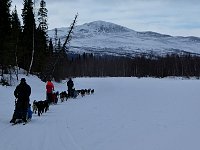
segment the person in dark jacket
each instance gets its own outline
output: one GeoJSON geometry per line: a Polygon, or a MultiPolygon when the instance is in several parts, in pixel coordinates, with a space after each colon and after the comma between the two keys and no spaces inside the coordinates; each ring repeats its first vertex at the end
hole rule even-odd
{"type": "Polygon", "coordinates": [[[73,97],[73,88],[74,84],[71,78],[70,78],[68,82],[67,81],[68,91],[68,95],[69,97],[73,97]]]}
{"type": "Polygon", "coordinates": [[[9,122],[14,123],[15,123],[16,119],[22,119],[25,123],[27,120],[27,113],[28,111],[30,98],[29,98],[31,94],[31,88],[26,82],[25,78],[22,78],[20,83],[16,88],[14,92],[14,96],[16,97],[15,109],[12,120],[9,122]]]}

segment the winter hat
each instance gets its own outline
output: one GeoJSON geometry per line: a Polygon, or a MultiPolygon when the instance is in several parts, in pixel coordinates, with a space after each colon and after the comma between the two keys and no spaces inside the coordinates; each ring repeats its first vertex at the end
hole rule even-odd
{"type": "Polygon", "coordinates": [[[25,78],[21,78],[21,82],[26,82],[26,79],[25,78]]]}

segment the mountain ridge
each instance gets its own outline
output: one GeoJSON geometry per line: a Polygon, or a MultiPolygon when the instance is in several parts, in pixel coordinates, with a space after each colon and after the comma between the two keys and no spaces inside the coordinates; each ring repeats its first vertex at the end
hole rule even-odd
{"type": "MultiPolygon", "coordinates": [[[[84,52],[89,53],[111,55],[130,56],[132,57],[138,55],[163,55],[175,53],[176,54],[188,53],[195,54],[200,54],[200,49],[199,51],[200,43],[200,37],[190,36],[186,37],[182,36],[173,36],[159,33],[151,31],[139,32],[128,28],[123,26],[108,22],[102,21],[93,21],[93,22],[82,24],[84,25],[77,25],[74,30],[74,34],[69,46],[69,51],[75,53],[82,53],[84,52]]],[[[61,40],[61,42],[64,41],[65,37],[68,32],[68,27],[64,28],[57,28],[58,32],[58,36],[61,40]]],[[[48,32],[50,38],[53,38],[55,33],[54,29],[48,32]]]]}

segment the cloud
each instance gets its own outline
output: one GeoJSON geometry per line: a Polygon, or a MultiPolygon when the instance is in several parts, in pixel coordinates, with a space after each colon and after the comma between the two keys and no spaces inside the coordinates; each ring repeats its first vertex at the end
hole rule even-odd
{"type": "MultiPolygon", "coordinates": [[[[170,32],[167,34],[179,34],[180,29],[181,30],[180,34],[189,35],[194,34],[200,36],[200,32],[195,33],[194,31],[198,31],[198,26],[200,23],[199,15],[200,13],[199,5],[200,7],[200,0],[122,0],[61,0],[57,1],[53,0],[46,0],[49,18],[48,21],[50,30],[52,28],[66,26],[70,25],[74,17],[77,12],[79,13],[78,24],[81,24],[97,20],[102,20],[115,23],[131,28],[135,30],[144,31],[149,30],[163,33],[170,32]]],[[[14,0],[18,5],[22,4],[22,0],[14,0]]],[[[36,0],[38,5],[40,0],[36,0]]]]}

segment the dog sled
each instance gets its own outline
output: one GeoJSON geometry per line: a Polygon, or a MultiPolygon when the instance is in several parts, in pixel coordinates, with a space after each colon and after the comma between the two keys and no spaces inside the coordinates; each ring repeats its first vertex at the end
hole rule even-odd
{"type": "Polygon", "coordinates": [[[27,110],[20,108],[20,104],[17,103],[17,101],[15,101],[15,108],[11,121],[9,122],[13,124],[13,125],[21,123],[25,124],[31,121],[32,116],[31,105],[30,103],[27,110]]]}

